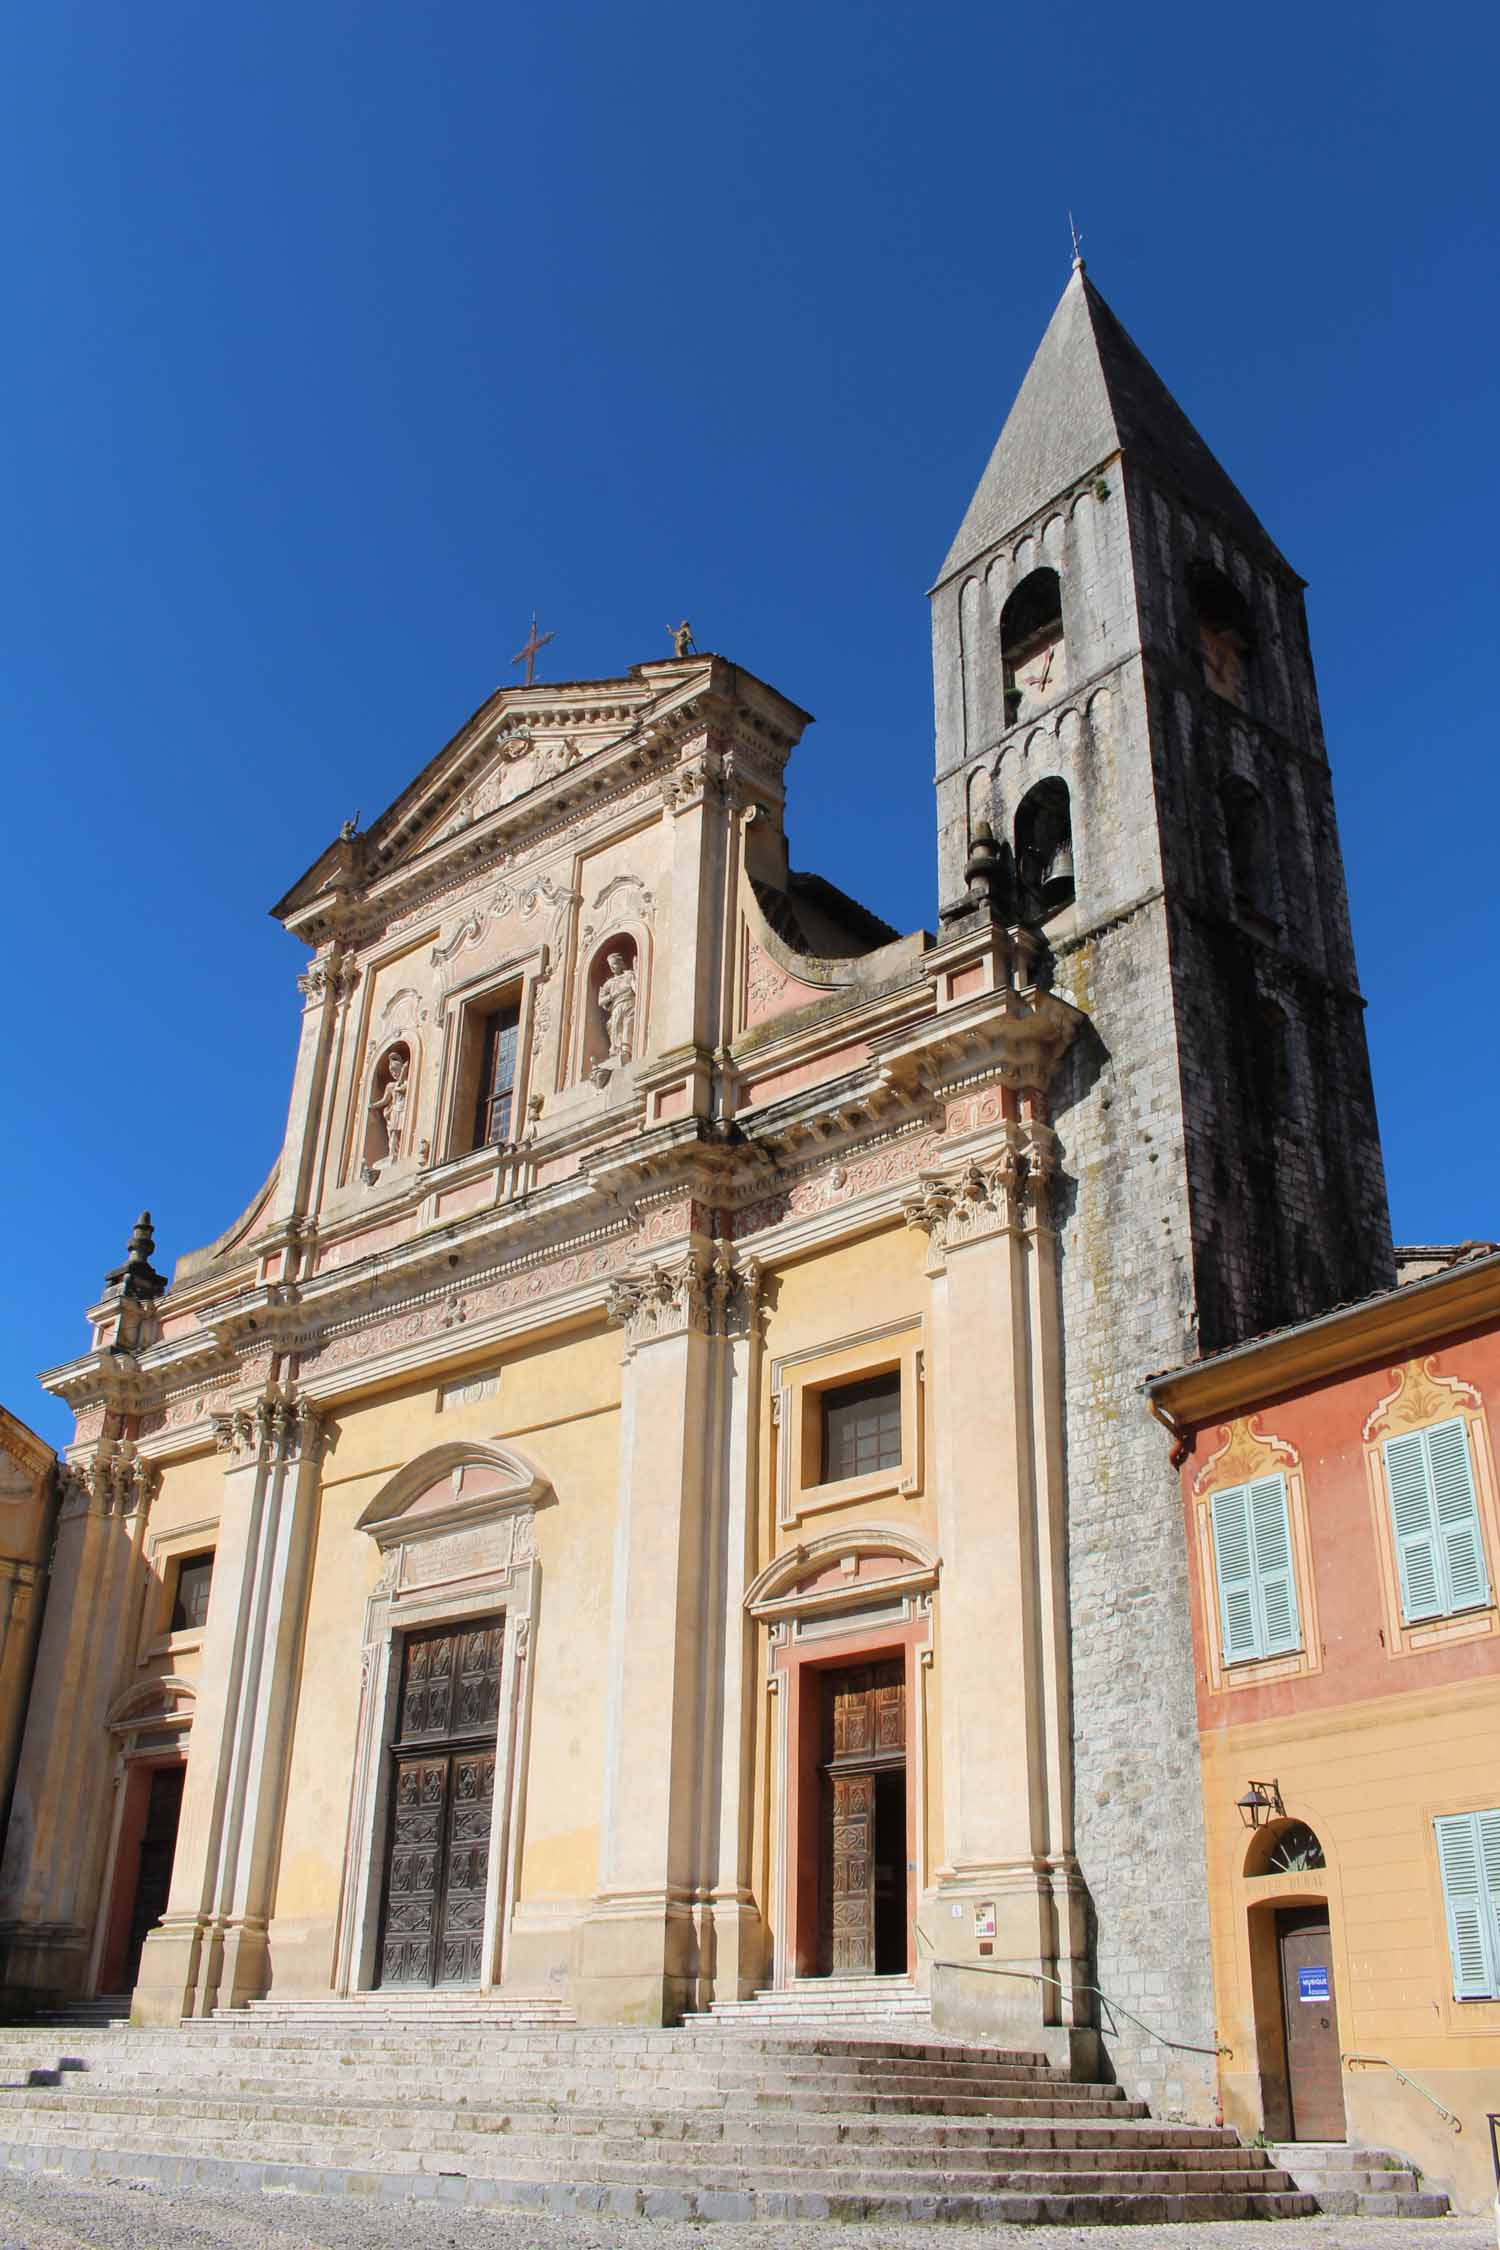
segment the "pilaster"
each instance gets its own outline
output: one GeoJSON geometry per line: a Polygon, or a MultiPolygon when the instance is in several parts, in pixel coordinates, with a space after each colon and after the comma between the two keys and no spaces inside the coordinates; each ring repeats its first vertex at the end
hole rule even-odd
{"type": "Polygon", "coordinates": [[[953,1168],[927,1174],[906,1204],[907,1219],[929,1235],[939,1526],[944,1565],[941,1623],[941,1722],[945,1859],[922,1917],[938,1966],[979,1962],[976,1907],[994,1908],[994,1939],[983,1969],[934,1972],[935,2005],[941,2014],[958,1997],[965,2029],[1033,2038],[1044,2026],[1068,2024],[1074,1975],[1084,1983],[1081,1895],[1071,1851],[1066,1565],[1061,1470],[1060,1351],[1054,1241],[1047,1209],[1056,1140],[1029,1096],[953,1168]]]}
{"type": "Polygon", "coordinates": [[[105,1436],[87,1453],[74,1454],[61,1473],[62,1493],[50,1586],[0,1877],[0,1937],[5,1963],[0,1988],[40,1996],[79,1993],[85,1981],[110,1815],[110,1706],[128,1680],[145,1586],[144,1534],[161,1473],[128,1438],[105,1436]]]}
{"type": "Polygon", "coordinates": [[[314,1524],[323,1431],[313,1408],[290,1387],[275,1387],[215,1419],[216,1440],[226,1459],[224,1502],[203,1652],[200,1691],[168,1911],[144,1947],[133,2012],[137,2022],[169,2022],[261,1995],[269,1982],[267,1934],[274,1879],[274,1853],[283,1810],[314,1524]]]}
{"type": "Polygon", "coordinates": [[[574,1995],[581,2021],[668,2023],[708,1996],[718,1935],[726,1936],[732,1962],[756,1957],[758,1921],[742,1881],[746,1662],[738,1601],[727,1628],[725,1582],[743,1579],[748,1555],[743,1434],[737,1456],[726,1401],[733,1370],[725,1330],[735,1326],[747,1277],[698,1236],[613,1287],[610,1312],[624,1331],[624,1372],[608,1689],[600,1888],[579,1933],[574,1995]],[[728,1840],[727,1881],[715,1881],[728,1840]]]}

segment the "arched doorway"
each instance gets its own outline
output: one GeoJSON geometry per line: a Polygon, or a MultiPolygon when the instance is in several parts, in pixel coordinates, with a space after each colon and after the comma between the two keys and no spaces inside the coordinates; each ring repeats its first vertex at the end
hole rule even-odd
{"type": "Polygon", "coordinates": [[[1337,1990],[1326,1879],[1326,1859],[1319,1836],[1305,1822],[1283,1818],[1253,1836],[1245,1860],[1252,1987],[1264,2131],[1275,2140],[1337,2142],[1346,2139],[1337,1990]]]}

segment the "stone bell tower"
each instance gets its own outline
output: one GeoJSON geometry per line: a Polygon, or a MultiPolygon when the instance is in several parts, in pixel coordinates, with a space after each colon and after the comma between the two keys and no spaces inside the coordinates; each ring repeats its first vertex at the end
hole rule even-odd
{"type": "MultiPolygon", "coordinates": [[[[1212,2043],[1190,1638],[1180,1504],[1163,1434],[1147,1423],[1139,1390],[1145,1374],[1387,1284],[1394,1278],[1386,1195],[1329,776],[1299,579],[1077,263],[932,591],[941,905],[952,916],[985,890],[1047,937],[1055,989],[1090,1019],[1064,1062],[1056,1095],[1079,1856],[1097,1920],[1097,1983],[1178,2041],[1212,2043]]],[[[1122,2022],[1120,2075],[1156,2086],[1207,2068],[1204,2058],[1158,2056],[1122,2022]]]]}

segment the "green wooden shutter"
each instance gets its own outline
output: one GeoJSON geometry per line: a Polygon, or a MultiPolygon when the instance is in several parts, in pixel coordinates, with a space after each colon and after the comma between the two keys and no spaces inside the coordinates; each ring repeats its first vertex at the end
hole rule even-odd
{"type": "Polygon", "coordinates": [[[1463,2000],[1500,1995],[1500,1811],[1438,1817],[1435,1826],[1446,1911],[1455,1997],[1463,2000]]]}
{"type": "Polygon", "coordinates": [[[1439,1558],[1446,1578],[1447,1610],[1454,1611],[1484,1605],[1489,1597],[1480,1520],[1473,1479],[1467,1430],[1462,1418],[1456,1418],[1423,1431],[1437,1516],[1439,1558]]]}
{"type": "Polygon", "coordinates": [[[1387,1440],[1383,1449],[1400,1579],[1403,1618],[1409,1622],[1443,1614],[1444,1588],[1438,1545],[1436,1518],[1423,1431],[1387,1440]]]}
{"type": "Polygon", "coordinates": [[[1230,1664],[1262,1653],[1259,1615],[1255,1595],[1255,1569],[1251,1535],[1248,1487],[1236,1487],[1212,1495],[1212,1534],[1221,1619],[1223,1660],[1230,1664]]]}
{"type": "Polygon", "coordinates": [[[1301,1645],[1285,1483],[1279,1475],[1254,1481],[1247,1489],[1257,1582],[1257,1598],[1260,1615],[1262,1653],[1282,1653],[1301,1645]]]}

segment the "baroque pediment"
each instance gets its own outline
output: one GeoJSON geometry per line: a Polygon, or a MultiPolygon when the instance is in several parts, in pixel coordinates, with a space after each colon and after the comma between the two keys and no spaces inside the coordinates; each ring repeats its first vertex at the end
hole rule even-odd
{"type": "Polygon", "coordinates": [[[511,1447],[489,1442],[459,1441],[428,1450],[389,1480],[358,1518],[356,1528],[366,1531],[382,1549],[414,1539],[431,1539],[490,1520],[509,1511],[534,1509],[556,1498],[549,1483],[524,1456],[511,1447]]]}

